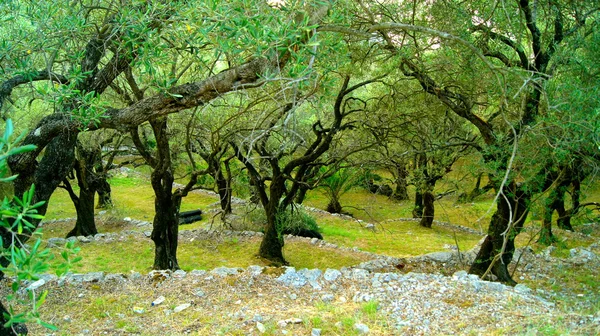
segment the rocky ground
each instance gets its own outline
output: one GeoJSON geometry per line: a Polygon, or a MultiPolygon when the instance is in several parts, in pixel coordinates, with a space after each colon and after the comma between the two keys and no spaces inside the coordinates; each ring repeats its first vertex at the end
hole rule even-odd
{"type": "MultiPolygon", "coordinates": [[[[102,273],[72,274],[59,278],[47,276],[29,287],[36,291],[50,289],[50,294],[42,312],[43,319],[58,326],[60,331],[52,332],[31,325],[32,335],[213,335],[353,335],[510,334],[580,334],[595,335],[600,332],[599,291],[596,281],[585,282],[586,277],[598,278],[600,267],[600,240],[587,246],[573,249],[561,257],[553,246],[534,254],[531,248],[520,248],[515,259],[519,260],[514,277],[523,283],[513,288],[482,280],[463,271],[476,251],[459,252],[450,250],[412,258],[393,258],[369,254],[372,259],[355,267],[332,270],[250,267],[246,269],[220,268],[208,271],[107,274],[102,273]],[[152,302],[163,296],[165,301],[153,306],[152,302]],[[582,281],[572,281],[577,277],[583,277],[582,281]]],[[[183,233],[186,239],[222,234],[244,236],[248,239],[260,239],[259,234],[195,230],[183,233]]],[[[86,238],[106,241],[143,233],[132,231],[86,238]]],[[[314,241],[315,248],[333,246],[323,241],[314,241]]]]}

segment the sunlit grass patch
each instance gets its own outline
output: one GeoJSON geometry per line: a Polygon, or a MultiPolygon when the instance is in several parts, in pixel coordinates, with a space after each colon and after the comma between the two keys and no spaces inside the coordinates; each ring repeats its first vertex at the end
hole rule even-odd
{"type": "Polygon", "coordinates": [[[400,257],[418,255],[443,250],[445,245],[455,245],[455,237],[459,244],[459,248],[463,251],[470,249],[480,240],[482,236],[457,231],[455,232],[445,227],[435,226],[431,229],[424,228],[414,221],[396,221],[377,224],[375,231],[365,229],[360,223],[326,215],[320,215],[317,220],[321,228],[325,240],[344,246],[351,247],[355,246],[366,251],[400,257]]]}
{"type": "MultiPolygon", "coordinates": [[[[81,273],[97,271],[103,271],[109,273],[127,273],[134,271],[145,273],[150,271],[154,260],[154,246],[153,241],[133,238],[127,240],[99,243],[79,244],[82,261],[74,266],[73,271],[81,273]]],[[[201,269],[209,270],[220,266],[233,267],[247,267],[251,265],[265,265],[263,261],[256,257],[261,240],[253,240],[241,241],[236,238],[228,238],[220,241],[213,241],[196,239],[192,241],[180,241],[178,249],[178,259],[180,267],[184,270],[201,269]]],[[[350,253],[333,249],[324,249],[316,247],[307,242],[289,241],[284,248],[284,253],[291,266],[298,268],[338,268],[355,265],[367,260],[365,256],[358,253],[350,253]]]]}

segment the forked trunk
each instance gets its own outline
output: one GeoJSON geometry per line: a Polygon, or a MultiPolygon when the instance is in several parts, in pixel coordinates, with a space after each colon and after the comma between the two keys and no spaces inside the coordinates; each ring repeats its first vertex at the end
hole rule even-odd
{"type": "Polygon", "coordinates": [[[491,273],[495,275],[499,281],[509,285],[515,285],[516,283],[512,278],[508,270],[508,266],[512,260],[515,248],[515,238],[522,229],[523,225],[528,213],[528,208],[531,196],[520,189],[516,189],[514,182],[510,186],[506,186],[503,191],[503,195],[497,202],[497,209],[491,220],[487,235],[476,258],[469,271],[470,274],[484,275],[491,265],[491,273]],[[506,237],[506,245],[501,256],[502,249],[506,237]],[[512,221],[512,226],[510,230],[508,228],[512,221]]]}

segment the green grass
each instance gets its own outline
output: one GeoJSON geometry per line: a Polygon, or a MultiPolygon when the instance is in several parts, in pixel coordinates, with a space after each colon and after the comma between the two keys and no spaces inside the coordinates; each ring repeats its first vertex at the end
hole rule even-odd
{"type": "MultiPolygon", "coordinates": [[[[110,179],[115,216],[130,217],[137,219],[151,221],[154,215],[154,194],[149,181],[140,177],[134,176],[128,177],[118,176],[110,179]]],[[[76,212],[67,192],[62,189],[57,189],[50,199],[46,219],[72,218],[76,216],[76,212]]],[[[217,201],[216,197],[199,193],[191,193],[182,200],[181,211],[186,211],[200,208],[204,208],[208,205],[217,201]]],[[[102,210],[97,209],[96,213],[102,210]]]]}
{"type": "MultiPolygon", "coordinates": [[[[154,253],[154,244],[151,240],[131,239],[121,242],[78,244],[81,250],[78,255],[82,257],[82,261],[76,264],[72,271],[82,273],[96,271],[103,271],[109,273],[127,273],[134,271],[145,273],[149,272],[153,263],[154,253]]],[[[194,269],[202,269],[209,270],[220,266],[235,267],[247,267],[251,265],[265,265],[263,261],[255,256],[259,247],[260,240],[246,241],[239,241],[235,239],[227,239],[220,242],[204,240],[180,241],[178,249],[178,259],[180,267],[187,271],[194,269]]],[[[328,249],[318,249],[306,242],[291,241],[286,243],[284,250],[285,256],[292,266],[299,268],[338,268],[355,265],[367,259],[360,254],[328,249]]]]}
{"type": "Polygon", "coordinates": [[[400,257],[418,255],[443,250],[445,245],[455,245],[454,234],[462,251],[470,249],[480,240],[482,236],[460,232],[454,232],[446,227],[435,226],[431,229],[424,228],[414,221],[396,221],[377,224],[375,232],[365,229],[360,223],[326,215],[320,215],[317,220],[325,240],[344,246],[355,247],[366,251],[400,257]]]}

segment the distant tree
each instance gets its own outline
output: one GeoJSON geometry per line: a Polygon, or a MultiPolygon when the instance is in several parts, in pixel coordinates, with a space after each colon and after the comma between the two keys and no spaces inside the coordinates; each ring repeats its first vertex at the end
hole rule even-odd
{"type": "Polygon", "coordinates": [[[330,124],[325,124],[325,120],[318,120],[312,123],[312,137],[307,139],[297,139],[297,131],[281,127],[304,99],[299,98],[282,106],[277,106],[275,116],[265,122],[260,128],[252,127],[252,131],[248,133],[240,133],[239,138],[231,143],[238,158],[246,167],[264,210],[267,218],[264,237],[258,255],[277,264],[287,264],[282,251],[284,242],[280,229],[284,226],[280,222],[281,216],[294,200],[300,188],[305,182],[304,177],[312,166],[330,147],[335,136],[344,130],[352,127],[353,123],[347,120],[348,116],[363,109],[363,105],[359,102],[358,107],[354,105],[356,98],[350,96],[354,91],[367,85],[378,81],[379,78],[367,80],[349,87],[350,77],[346,75],[333,105],[330,124]],[[261,169],[260,164],[262,158],[269,166],[261,169]]]}
{"type": "MultiPolygon", "coordinates": [[[[600,14],[598,1],[579,2],[519,0],[505,3],[500,7],[490,2],[451,4],[447,2],[436,2],[432,4],[404,3],[393,4],[373,3],[356,7],[366,19],[361,22],[352,22],[355,29],[329,29],[367,38],[395,55],[403,74],[419,83],[423,91],[436,98],[457,116],[468,122],[478,131],[483,142],[480,152],[495,173],[490,178],[498,194],[496,211],[491,220],[486,238],[469,272],[481,275],[491,273],[504,283],[515,285],[507,268],[512,259],[515,247],[514,239],[522,230],[533,195],[543,191],[552,184],[551,172],[567,156],[553,156],[553,149],[536,138],[545,131],[537,126],[548,122],[562,129],[590,121],[585,119],[556,123],[565,96],[549,94],[548,88],[558,84],[562,78],[573,78],[562,72],[566,65],[573,64],[573,57],[581,61],[580,70],[590,73],[594,63],[589,61],[589,51],[594,50],[598,36],[598,30],[594,28],[600,14]],[[380,39],[376,40],[370,33],[377,33],[380,39]]],[[[590,84],[570,81],[574,86],[562,88],[568,92],[587,92],[580,90],[590,84]]],[[[573,142],[563,142],[564,148],[572,148],[573,142]]]]}

